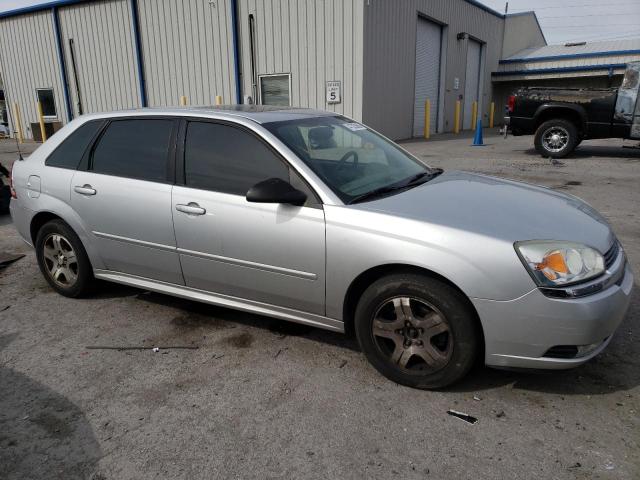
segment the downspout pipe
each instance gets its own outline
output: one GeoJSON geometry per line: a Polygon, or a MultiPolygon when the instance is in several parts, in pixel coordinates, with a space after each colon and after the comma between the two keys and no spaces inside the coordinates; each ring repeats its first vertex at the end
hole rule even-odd
{"type": "Polygon", "coordinates": [[[52,7],[51,11],[58,58],[61,72],[61,76],[67,121],[70,122],[73,118],[73,112],[70,99],[67,75],[66,66],[62,43],[59,20],[58,9],[57,7],[52,7]]]}
{"type": "Polygon", "coordinates": [[[141,107],[147,107],[148,105],[146,89],[146,82],[144,73],[142,52],[141,47],[141,38],[139,25],[138,6],[137,0],[130,0],[130,5],[132,17],[134,39],[134,43],[139,83],[140,97],[141,107]]]}
{"type": "Polygon", "coordinates": [[[237,104],[242,104],[242,95],[240,73],[240,52],[238,28],[238,4],[237,0],[231,0],[231,10],[232,32],[232,37],[234,60],[234,75],[235,79],[236,101],[237,104]]]}

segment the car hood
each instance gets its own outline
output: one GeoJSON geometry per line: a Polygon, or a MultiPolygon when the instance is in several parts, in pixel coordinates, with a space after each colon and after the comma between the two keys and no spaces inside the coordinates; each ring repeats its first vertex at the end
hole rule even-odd
{"type": "Polygon", "coordinates": [[[466,172],[449,171],[420,186],[400,193],[373,201],[352,205],[359,209],[388,214],[488,236],[510,242],[541,239],[579,242],[595,248],[604,253],[608,250],[614,238],[610,227],[605,219],[592,207],[576,197],[543,187],[466,172]]]}

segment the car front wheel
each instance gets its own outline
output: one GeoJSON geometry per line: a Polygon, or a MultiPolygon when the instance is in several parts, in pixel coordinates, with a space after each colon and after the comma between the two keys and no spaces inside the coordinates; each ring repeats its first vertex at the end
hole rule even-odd
{"type": "Polygon", "coordinates": [[[463,377],[471,368],[478,352],[479,334],[476,317],[463,294],[447,283],[422,275],[407,273],[382,278],[371,285],[363,294],[356,309],[355,322],[356,334],[361,348],[372,365],[386,377],[398,383],[412,387],[426,389],[441,388],[450,385],[463,377]]]}

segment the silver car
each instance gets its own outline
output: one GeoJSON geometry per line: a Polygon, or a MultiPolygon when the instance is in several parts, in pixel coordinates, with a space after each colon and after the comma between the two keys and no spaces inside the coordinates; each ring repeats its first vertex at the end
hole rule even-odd
{"type": "Polygon", "coordinates": [[[249,106],[210,109],[149,109],[84,116],[72,121],[24,161],[14,163],[11,214],[21,236],[35,248],[40,269],[54,290],[74,298],[87,292],[95,278],[342,332],[354,331],[363,352],[378,371],[396,382],[418,388],[440,388],[461,379],[479,356],[489,366],[557,369],[580,365],[604,350],[626,313],[634,279],[623,250],[606,220],[581,199],[545,188],[476,174],[429,168],[394,143],[357,122],[329,112],[249,106]]]}

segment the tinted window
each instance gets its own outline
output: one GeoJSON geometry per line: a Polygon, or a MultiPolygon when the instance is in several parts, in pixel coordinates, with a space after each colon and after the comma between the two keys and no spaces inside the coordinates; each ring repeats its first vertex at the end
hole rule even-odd
{"type": "Polygon", "coordinates": [[[36,91],[38,100],[40,103],[42,108],[42,112],[44,117],[57,117],[57,115],[54,97],[52,89],[39,89],[36,91]]]}
{"type": "Polygon", "coordinates": [[[261,141],[251,134],[237,128],[219,124],[199,122],[192,122],[188,125],[185,144],[185,174],[187,186],[244,196],[249,189],[258,182],[274,177],[289,181],[288,167],[261,141]]]}
{"type": "Polygon", "coordinates": [[[102,136],[94,151],[92,159],[92,170],[96,172],[111,175],[153,181],[167,181],[168,153],[173,125],[173,120],[156,120],[144,119],[142,120],[120,120],[112,122],[102,136]]]}
{"type": "Polygon", "coordinates": [[[72,169],[76,169],[80,162],[84,153],[94,137],[103,124],[103,121],[92,121],[84,124],[77,129],[62,142],[47,159],[44,163],[49,166],[72,169]]]}

